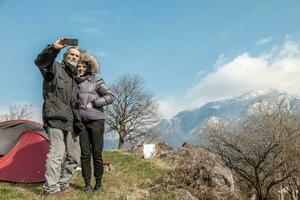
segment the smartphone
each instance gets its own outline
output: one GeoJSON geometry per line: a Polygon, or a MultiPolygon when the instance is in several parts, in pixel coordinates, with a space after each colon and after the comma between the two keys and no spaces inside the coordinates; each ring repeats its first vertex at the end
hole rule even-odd
{"type": "Polygon", "coordinates": [[[78,46],[78,39],[64,38],[63,43],[70,46],[78,46]]]}

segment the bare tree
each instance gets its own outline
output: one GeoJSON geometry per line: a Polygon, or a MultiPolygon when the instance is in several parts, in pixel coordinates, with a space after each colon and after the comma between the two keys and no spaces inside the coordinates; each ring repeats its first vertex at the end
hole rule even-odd
{"type": "Polygon", "coordinates": [[[288,102],[285,98],[270,102],[259,102],[253,112],[253,115],[248,117],[242,128],[235,130],[231,127],[226,127],[220,123],[210,124],[207,125],[208,139],[209,148],[220,156],[227,166],[234,170],[238,175],[252,186],[256,192],[256,198],[259,200],[265,200],[269,198],[271,190],[290,179],[296,174],[298,170],[297,163],[299,159],[299,149],[295,148],[287,148],[291,144],[296,144],[300,137],[299,122],[298,118],[292,114],[292,109],[288,102]]]}
{"type": "MultiPolygon", "coordinates": [[[[299,134],[291,133],[289,129],[285,130],[283,135],[282,142],[283,147],[281,155],[281,159],[289,161],[289,165],[285,165],[282,172],[280,173],[284,174],[288,173],[291,167],[298,170],[293,173],[291,177],[287,178],[284,182],[280,184],[279,189],[279,191],[282,191],[280,195],[282,196],[282,199],[284,199],[284,191],[288,193],[290,199],[293,200],[299,200],[300,198],[300,170],[299,172],[300,166],[300,145],[299,134]]],[[[290,126],[297,126],[299,129],[300,125],[299,121],[298,119],[297,123],[290,124],[290,126]]]]}
{"type": "Polygon", "coordinates": [[[112,85],[112,89],[114,90],[115,98],[113,105],[109,106],[107,110],[108,117],[106,121],[108,125],[107,132],[117,132],[119,135],[119,142],[118,149],[121,149],[126,141],[133,144],[142,139],[145,134],[153,125],[159,121],[158,106],[152,95],[144,88],[144,81],[142,77],[135,75],[124,75],[119,78],[116,83],[112,85]]]}
{"type": "Polygon", "coordinates": [[[1,116],[1,121],[14,120],[24,120],[31,119],[33,115],[32,106],[33,105],[25,104],[23,105],[19,105],[11,106],[9,112],[1,116]]]}

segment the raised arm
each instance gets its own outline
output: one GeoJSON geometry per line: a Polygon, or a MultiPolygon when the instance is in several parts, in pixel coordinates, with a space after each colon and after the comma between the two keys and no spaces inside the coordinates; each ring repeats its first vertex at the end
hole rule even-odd
{"type": "Polygon", "coordinates": [[[53,64],[55,63],[55,59],[62,48],[66,46],[62,44],[63,38],[61,38],[51,45],[47,45],[45,49],[39,54],[35,60],[35,63],[38,67],[42,74],[45,79],[51,79],[53,76],[55,68],[53,68],[53,64]]]}
{"type": "Polygon", "coordinates": [[[97,80],[97,84],[96,91],[97,92],[99,96],[93,101],[93,105],[96,107],[99,107],[108,105],[112,103],[113,103],[114,97],[112,90],[108,87],[102,78],[100,78],[97,80]]]}

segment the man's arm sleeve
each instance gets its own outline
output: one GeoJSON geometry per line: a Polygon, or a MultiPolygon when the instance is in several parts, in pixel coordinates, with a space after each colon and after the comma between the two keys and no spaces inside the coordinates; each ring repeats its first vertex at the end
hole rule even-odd
{"type": "Polygon", "coordinates": [[[45,79],[51,79],[55,73],[55,67],[53,67],[54,62],[55,64],[55,59],[60,51],[61,50],[54,49],[52,45],[47,45],[47,47],[39,54],[35,60],[35,63],[38,67],[42,74],[45,79]]]}

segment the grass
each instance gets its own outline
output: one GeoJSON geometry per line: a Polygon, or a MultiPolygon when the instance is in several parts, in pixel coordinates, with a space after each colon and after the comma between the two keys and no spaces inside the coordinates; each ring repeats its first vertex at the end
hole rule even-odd
{"type": "MultiPolygon", "coordinates": [[[[156,161],[142,159],[140,155],[132,154],[120,151],[113,151],[109,152],[104,152],[103,156],[105,160],[110,160],[114,168],[113,171],[104,173],[103,182],[103,188],[101,192],[95,193],[85,193],[81,191],[84,184],[81,176],[81,172],[77,171],[71,182],[71,185],[75,191],[64,196],[60,199],[67,200],[94,200],[98,199],[109,200],[117,199],[132,200],[136,199],[159,200],[164,199],[166,200],[175,198],[174,194],[170,193],[151,194],[149,191],[149,184],[158,177],[163,176],[168,172],[169,168],[155,162],[156,161]]],[[[14,183],[0,182],[0,199],[24,200],[25,199],[42,199],[42,183],[36,184],[18,184],[14,183]]]]}

